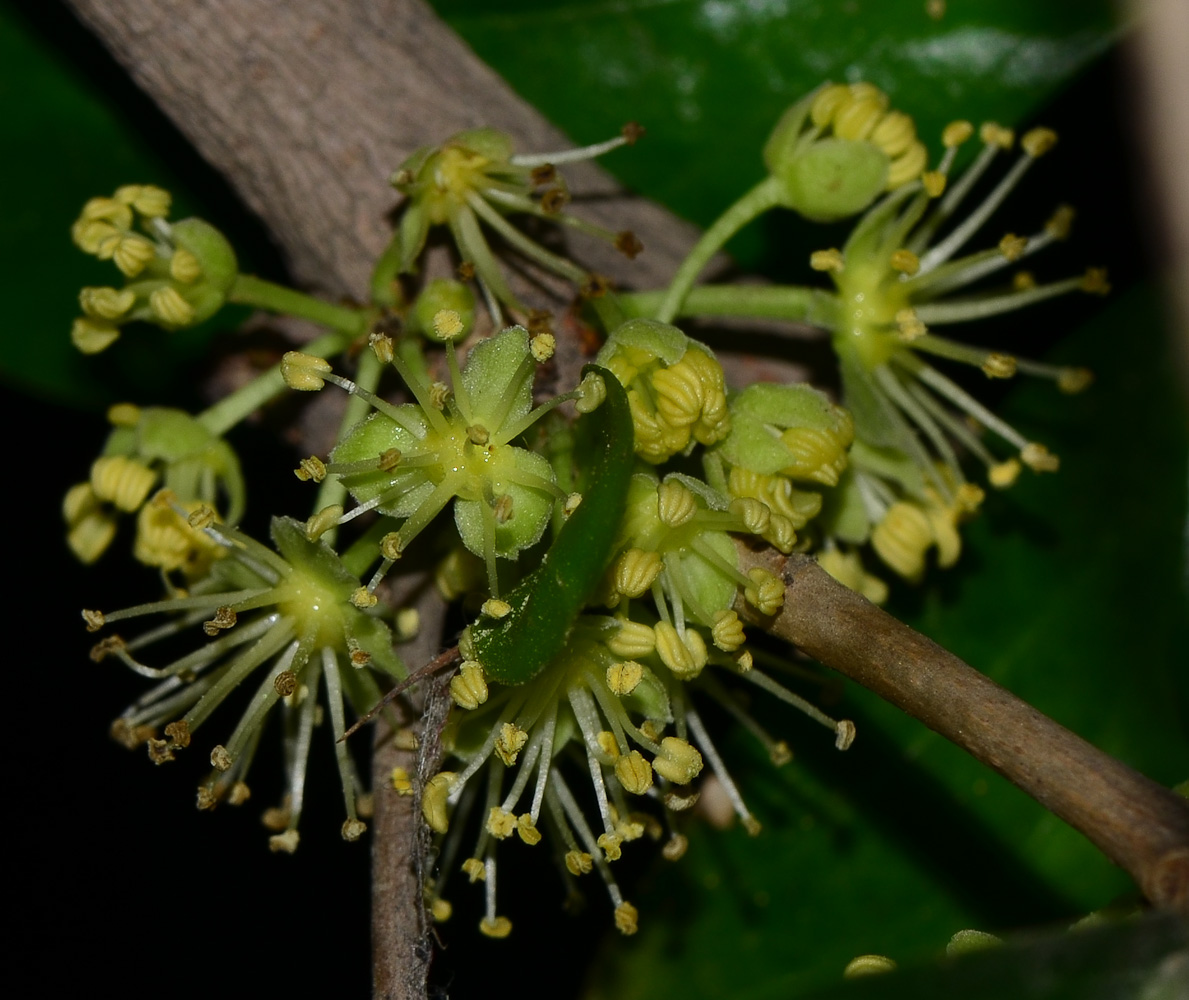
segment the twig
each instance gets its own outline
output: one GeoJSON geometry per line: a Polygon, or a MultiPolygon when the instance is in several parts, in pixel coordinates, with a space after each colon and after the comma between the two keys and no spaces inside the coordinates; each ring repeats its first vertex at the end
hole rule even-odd
{"type": "Polygon", "coordinates": [[[744,571],[759,565],[778,575],[787,584],[783,609],[773,618],[762,617],[740,600],[736,609],[743,616],[867,688],[928,726],[1007,778],[1084,835],[1134,879],[1146,897],[1156,906],[1189,913],[1189,803],[1081,739],[934,643],[831,578],[812,558],[802,555],[784,557],[771,550],[756,551],[740,546],[744,571]]]}

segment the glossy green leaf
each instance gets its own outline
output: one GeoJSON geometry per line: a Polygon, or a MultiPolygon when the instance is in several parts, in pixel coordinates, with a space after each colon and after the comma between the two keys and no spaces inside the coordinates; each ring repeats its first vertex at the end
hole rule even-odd
{"type": "MultiPolygon", "coordinates": [[[[936,153],[941,128],[955,117],[1016,123],[1028,117],[1110,44],[1116,30],[1109,2],[1040,4],[1026,0],[952,0],[941,19],[930,18],[923,0],[626,0],[612,4],[542,0],[434,0],[434,8],[525,98],[579,142],[594,142],[615,134],[626,120],[640,121],[650,132],[635,149],[616,152],[605,163],[626,183],[704,227],[765,173],[759,152],[784,109],[825,80],[868,80],[887,90],[894,104],[916,117],[919,132],[936,153]]],[[[755,266],[760,246],[759,229],[753,226],[730,247],[746,265],[755,266]]]]}
{"type": "Polygon", "coordinates": [[[573,621],[587,603],[605,568],[621,518],[634,463],[632,421],[625,390],[608,370],[589,364],[582,372],[599,374],[607,390],[602,405],[581,419],[590,429],[584,453],[591,456],[581,503],[569,516],[539,567],[505,597],[512,610],[499,620],[484,616],[471,626],[472,644],[488,678],[506,684],[523,684],[535,676],[560,652],[573,621]]]}

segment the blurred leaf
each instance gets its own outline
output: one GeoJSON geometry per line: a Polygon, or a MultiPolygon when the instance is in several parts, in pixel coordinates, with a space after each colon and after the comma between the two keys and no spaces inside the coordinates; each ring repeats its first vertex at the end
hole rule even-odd
{"type": "MultiPolygon", "coordinates": [[[[651,130],[641,145],[606,160],[622,181],[704,227],[763,174],[759,150],[784,108],[825,80],[869,80],[889,92],[894,104],[915,116],[920,134],[933,149],[944,125],[956,117],[1014,123],[1027,119],[1109,45],[1116,33],[1111,2],[1040,4],[1026,0],[954,0],[940,20],[929,17],[925,0],[631,0],[556,4],[553,0],[431,0],[438,13],[525,98],[579,142],[595,142],[617,133],[624,122],[636,119],[651,130]]],[[[730,245],[745,266],[756,266],[760,237],[754,226],[730,245]]]]}

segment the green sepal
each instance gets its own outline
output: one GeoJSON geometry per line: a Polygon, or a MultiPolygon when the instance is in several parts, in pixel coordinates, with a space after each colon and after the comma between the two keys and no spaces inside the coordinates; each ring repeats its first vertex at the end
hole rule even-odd
{"type": "Polygon", "coordinates": [[[470,627],[474,651],[488,679],[511,685],[524,684],[542,671],[564,647],[570,628],[596,588],[605,569],[623,510],[633,465],[633,433],[626,393],[608,370],[588,365],[582,373],[595,372],[606,384],[606,397],[598,409],[580,419],[591,427],[594,445],[585,494],[581,503],[564,524],[539,567],[504,598],[513,610],[499,620],[483,616],[470,627]]]}
{"type": "MultiPolygon", "coordinates": [[[[554,506],[554,498],[547,493],[509,481],[493,477],[491,484],[495,495],[506,494],[512,498],[513,517],[495,527],[495,550],[497,555],[506,558],[514,558],[517,553],[537,543],[543,535],[554,506]]],[[[483,537],[486,500],[475,500],[458,497],[454,503],[454,519],[463,543],[472,553],[482,556],[485,550],[483,537]]],[[[518,470],[548,480],[552,478],[553,468],[545,457],[516,447],[504,453],[514,463],[518,470]]]]}
{"type": "MultiPolygon", "coordinates": [[[[620,346],[640,349],[657,356],[667,365],[673,365],[680,361],[690,345],[696,343],[675,326],[650,319],[630,319],[612,332],[596,359],[597,364],[604,365],[620,346]]],[[[714,353],[698,342],[699,347],[712,357],[714,353]]]]}
{"type": "Polygon", "coordinates": [[[780,438],[780,431],[790,428],[835,429],[839,424],[838,409],[825,394],[804,383],[784,385],[772,383],[758,383],[745,389],[730,401],[732,432],[716,447],[730,464],[768,475],[775,474],[790,465],[793,459],[790,451],[780,438]]]}
{"type": "Polygon", "coordinates": [[[501,427],[520,421],[532,409],[532,381],[535,368],[522,365],[529,355],[528,334],[524,327],[512,326],[480,342],[471,350],[461,374],[462,386],[470,402],[474,420],[498,437],[501,427]],[[497,422],[492,416],[501,413],[503,417],[497,422]]]}
{"type": "Polygon", "coordinates": [[[781,182],[785,205],[811,221],[832,222],[854,215],[868,207],[886,186],[890,160],[884,152],[871,143],[830,138],[819,140],[803,150],[778,172],[773,175],[781,182]]]}
{"type": "Polygon", "coordinates": [[[191,285],[174,283],[174,287],[195,310],[191,326],[208,319],[222,308],[238,274],[238,263],[233,247],[218,229],[200,218],[186,218],[170,225],[170,239],[175,245],[192,253],[202,266],[202,276],[191,285]]]}

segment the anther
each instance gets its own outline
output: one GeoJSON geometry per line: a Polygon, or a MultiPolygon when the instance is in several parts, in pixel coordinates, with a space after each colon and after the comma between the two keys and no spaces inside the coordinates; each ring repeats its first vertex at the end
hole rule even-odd
{"type": "Polygon", "coordinates": [[[458,706],[466,710],[473,710],[488,700],[489,690],[480,664],[472,659],[462,662],[458,674],[450,681],[450,690],[453,699],[458,706]]]}
{"type": "Polygon", "coordinates": [[[279,834],[274,835],[269,838],[269,848],[271,852],[294,854],[299,845],[300,841],[299,831],[292,829],[279,834]]]}
{"type": "Polygon", "coordinates": [[[442,309],[435,313],[432,319],[432,325],[436,336],[442,341],[453,341],[464,333],[465,327],[461,316],[457,311],[449,309],[442,309]]]}
{"type": "Polygon", "coordinates": [[[1103,268],[1089,268],[1083,277],[1080,287],[1083,292],[1098,295],[1105,295],[1110,292],[1111,287],[1107,279],[1107,270],[1103,268]]]}
{"type": "Polygon", "coordinates": [[[631,694],[643,678],[644,669],[642,665],[632,659],[607,666],[606,679],[609,689],[616,695],[623,696],[631,694]]]}
{"type": "Polygon", "coordinates": [[[592,412],[606,399],[606,387],[601,377],[594,372],[589,372],[582,380],[578,387],[578,397],[574,404],[577,411],[583,414],[592,412]]]}
{"type": "Polygon", "coordinates": [[[565,864],[568,871],[575,876],[589,874],[593,867],[593,859],[590,854],[576,850],[569,850],[564,857],[565,864]]]}
{"type": "Polygon", "coordinates": [[[992,486],[998,489],[1004,489],[1013,485],[1021,472],[1021,465],[1019,461],[1013,458],[991,466],[988,471],[988,479],[992,486]]]}
{"type": "Polygon", "coordinates": [[[838,273],[844,272],[845,261],[841,252],[835,248],[830,249],[814,251],[810,256],[810,268],[816,271],[838,273]]]}
{"type": "Polygon", "coordinates": [[[486,867],[482,859],[473,857],[465,860],[461,866],[462,872],[467,875],[469,880],[472,884],[478,881],[486,881],[486,867]]]}
{"type": "Polygon", "coordinates": [[[491,808],[486,824],[486,830],[493,837],[500,840],[506,839],[514,833],[517,825],[516,818],[512,813],[497,806],[491,808]]]}
{"type": "Polygon", "coordinates": [[[570,200],[568,192],[560,186],[554,186],[542,192],[540,200],[540,208],[546,215],[555,215],[561,213],[570,200]]]}
{"type": "Polygon", "coordinates": [[[298,467],[294,471],[294,475],[302,482],[312,481],[320,484],[324,479],[327,471],[324,463],[317,456],[310,456],[301,460],[298,467]]]}
{"type": "Polygon", "coordinates": [[[513,927],[509,918],[502,916],[491,918],[485,917],[480,921],[479,928],[481,933],[493,939],[503,939],[509,936],[513,927]]]}
{"type": "Polygon", "coordinates": [[[658,517],[662,523],[672,528],[679,527],[689,521],[696,515],[698,507],[693,493],[677,479],[663,481],[657,488],[658,502],[658,517]]]}
{"type": "Polygon", "coordinates": [[[944,193],[947,182],[947,178],[945,174],[939,171],[927,171],[921,175],[921,180],[923,188],[930,198],[936,199],[944,193]]]}
{"type": "Polygon", "coordinates": [[[505,524],[512,519],[514,511],[514,503],[512,495],[508,493],[504,493],[495,497],[492,506],[493,513],[497,524],[505,524]]]}
{"type": "Polygon", "coordinates": [[[630,260],[634,260],[644,249],[644,245],[632,231],[626,230],[617,233],[614,244],[615,248],[630,260]]]}
{"type": "Polygon", "coordinates": [[[381,556],[385,559],[392,560],[396,560],[400,558],[403,551],[403,543],[399,532],[396,531],[387,533],[383,536],[380,542],[379,548],[381,556]]]}
{"type": "Polygon", "coordinates": [[[1014,261],[1023,256],[1028,244],[1028,238],[1009,233],[1004,236],[998,244],[999,252],[1009,261],[1014,261]]]}
{"type": "Polygon", "coordinates": [[[350,598],[352,605],[361,610],[364,610],[375,606],[378,602],[378,597],[364,586],[360,586],[353,591],[350,598]]]}
{"type": "Polygon", "coordinates": [[[171,723],[165,726],[164,731],[165,735],[169,738],[171,745],[176,748],[184,748],[188,747],[191,741],[191,736],[188,723],[183,719],[171,723]]]}
{"type": "Polygon", "coordinates": [[[215,614],[211,620],[204,622],[202,627],[205,634],[209,636],[215,636],[221,631],[234,627],[237,621],[237,614],[230,606],[221,606],[216,609],[215,614]]]}
{"type": "Polygon", "coordinates": [[[369,345],[378,361],[382,364],[388,364],[392,362],[394,355],[394,343],[391,337],[382,332],[374,331],[369,335],[369,345]]]}
{"type": "Polygon", "coordinates": [[[533,336],[530,341],[530,352],[536,362],[543,363],[553,357],[556,347],[556,339],[551,333],[543,332],[533,336]]]}
{"type": "Polygon", "coordinates": [[[685,740],[675,737],[665,737],[660,743],[660,752],[654,759],[652,765],[655,773],[676,785],[686,785],[702,771],[703,763],[701,754],[685,740]]]}
{"type": "Polygon", "coordinates": [[[449,823],[448,798],[451,786],[456,776],[454,772],[439,772],[426,783],[422,797],[422,813],[427,825],[436,832],[443,834],[447,832],[449,823]]]}
{"type": "Polygon", "coordinates": [[[986,145],[995,145],[1006,150],[1011,148],[1014,143],[1014,130],[1004,127],[994,122],[985,122],[979,129],[980,138],[986,145]]]}
{"type": "Polygon", "coordinates": [[[1091,385],[1094,379],[1093,372],[1087,368],[1063,368],[1058,371],[1057,386],[1060,392],[1067,394],[1074,394],[1082,392],[1091,385]]]}
{"type": "Polygon", "coordinates": [[[621,845],[623,841],[619,835],[611,833],[603,833],[596,839],[597,846],[603,850],[607,861],[614,861],[619,860],[622,855],[621,845]]]}
{"type": "Polygon", "coordinates": [[[975,131],[970,121],[958,120],[948,124],[942,131],[942,143],[947,149],[956,147],[968,141],[975,131]]]}
{"type": "Polygon", "coordinates": [[[1037,127],[1026,132],[1021,139],[1021,147],[1027,155],[1033,158],[1037,158],[1049,151],[1056,145],[1058,138],[1057,133],[1051,129],[1044,127],[1037,127]]]}
{"type": "Polygon", "coordinates": [[[397,448],[391,448],[381,452],[377,459],[377,468],[381,471],[389,472],[396,468],[400,462],[402,457],[401,451],[397,448]]]}
{"type": "Polygon", "coordinates": [[[633,750],[627,754],[620,756],[615,765],[615,774],[623,788],[631,794],[644,795],[653,785],[652,767],[639,751],[633,750]]]}
{"type": "Polygon", "coordinates": [[[784,588],[780,581],[770,572],[760,567],[756,567],[749,571],[748,576],[753,585],[746,588],[744,593],[745,599],[763,615],[775,615],[784,605],[784,588]]]}
{"type": "Polygon", "coordinates": [[[1034,275],[1028,271],[1020,271],[1013,275],[1012,282],[1012,287],[1013,291],[1023,291],[1030,290],[1036,287],[1037,283],[1034,275]]]}
{"type": "Polygon", "coordinates": [[[578,508],[582,501],[582,495],[576,492],[568,495],[563,505],[563,516],[567,518],[578,508]]]}
{"type": "Polygon", "coordinates": [[[928,333],[925,325],[918,317],[914,309],[907,307],[898,311],[894,317],[897,324],[899,339],[905,342],[911,342],[928,333]]]}
{"type": "Polygon", "coordinates": [[[233,758],[229,751],[221,744],[215,746],[212,750],[210,756],[210,764],[216,771],[225,772],[231,768],[234,762],[233,758]]]}
{"type": "Polygon", "coordinates": [[[633,599],[640,597],[649,590],[663,568],[663,563],[659,553],[646,551],[636,548],[631,548],[621,554],[614,566],[614,583],[616,591],[624,597],[633,599]]]}
{"type": "Polygon", "coordinates": [[[1017,372],[1017,361],[1015,357],[1005,354],[993,352],[987,355],[983,361],[980,368],[988,378],[1012,378],[1017,372]]]}
{"type": "Polygon", "coordinates": [[[86,630],[89,632],[95,632],[101,629],[105,623],[105,616],[101,611],[85,609],[82,612],[82,616],[86,624],[86,630]]]}
{"type": "Polygon", "coordinates": [[[893,252],[888,263],[892,269],[908,275],[916,274],[920,266],[919,258],[911,251],[902,248],[893,252]]]}
{"type": "Polygon", "coordinates": [[[89,653],[91,661],[97,663],[101,662],[109,655],[123,651],[127,648],[127,644],[118,634],[103,639],[92,647],[89,653]]]}
{"type": "Polygon", "coordinates": [[[471,444],[478,446],[485,446],[490,439],[490,433],[483,425],[479,424],[468,425],[466,429],[467,437],[471,444]]]}
{"type": "Polygon", "coordinates": [[[711,632],[713,641],[716,647],[726,652],[732,652],[742,646],[746,639],[742,624],[736,612],[732,610],[720,610],[715,616],[711,632]]]}
{"type": "Polygon", "coordinates": [[[406,769],[402,767],[393,767],[389,775],[389,783],[391,788],[400,796],[412,796],[414,791],[412,780],[406,769]]]}
{"type": "Polygon", "coordinates": [[[534,187],[543,187],[553,183],[557,177],[557,169],[552,163],[543,163],[531,169],[530,176],[530,181],[534,187]]]}
{"type": "Polygon", "coordinates": [[[430,384],[429,399],[430,405],[435,409],[440,411],[444,409],[447,402],[451,394],[449,386],[445,383],[440,381],[436,381],[430,384]]]}
{"type": "Polygon", "coordinates": [[[894,971],[898,965],[891,959],[885,956],[873,954],[859,956],[851,960],[843,970],[843,977],[849,979],[894,971]]]}
{"type": "Polygon", "coordinates": [[[856,734],[856,728],[853,721],[844,719],[838,721],[835,725],[835,745],[836,749],[843,751],[847,750],[852,744],[856,734]]]}
{"type": "Polygon", "coordinates": [[[213,508],[206,504],[199,504],[187,517],[187,524],[193,529],[197,531],[203,530],[212,524],[215,519],[215,512],[213,508]]]}
{"type": "Polygon", "coordinates": [[[638,911],[631,903],[624,901],[617,905],[614,912],[614,919],[616,927],[623,935],[628,936],[635,934],[638,929],[638,911]]]}
{"type": "Polygon", "coordinates": [[[529,846],[534,846],[540,842],[542,838],[541,834],[534,824],[530,813],[523,813],[517,817],[517,827],[516,831],[522,842],[529,846]]]}
{"type": "Polygon", "coordinates": [[[501,727],[499,733],[494,742],[494,751],[497,756],[508,768],[515,764],[519,754],[527,742],[529,733],[512,723],[504,723],[501,727]]]}
{"type": "Polygon", "coordinates": [[[482,614],[495,619],[501,619],[507,616],[512,610],[511,605],[504,601],[495,598],[491,598],[484,602],[480,609],[482,614]]]}
{"type": "Polygon", "coordinates": [[[1068,239],[1076,213],[1073,207],[1067,204],[1062,204],[1056,209],[1051,217],[1046,222],[1044,227],[1046,232],[1053,238],[1061,240],[1068,239]]]}
{"type": "Polygon", "coordinates": [[[1056,472],[1059,468],[1059,457],[1049,452],[1043,444],[1033,442],[1028,444],[1020,451],[1020,460],[1036,472],[1056,472]]]}
{"type": "Polygon", "coordinates": [[[614,761],[618,759],[620,755],[619,747],[614,735],[611,731],[604,730],[596,734],[595,738],[595,742],[599,749],[609,760],[614,761]]]}
{"type": "Polygon", "coordinates": [[[297,691],[298,681],[296,674],[289,670],[283,670],[276,675],[273,681],[273,688],[280,697],[285,698],[291,697],[297,691]]]}
{"type": "Polygon", "coordinates": [[[342,823],[341,834],[343,840],[349,842],[356,842],[367,829],[366,824],[359,820],[349,818],[342,823]]]}
{"type": "Polygon", "coordinates": [[[315,391],[323,388],[326,382],[319,375],[331,372],[332,365],[324,359],[296,351],[290,351],[283,355],[281,363],[281,372],[283,380],[289,388],[300,391],[315,391]]]}

